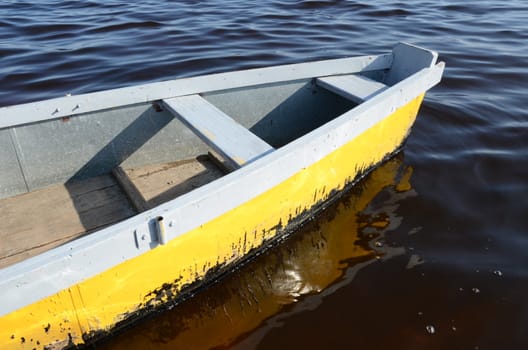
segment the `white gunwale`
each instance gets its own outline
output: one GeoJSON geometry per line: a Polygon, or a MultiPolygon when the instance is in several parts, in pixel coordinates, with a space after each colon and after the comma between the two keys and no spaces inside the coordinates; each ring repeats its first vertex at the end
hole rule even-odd
{"type": "MultiPolygon", "coordinates": [[[[167,232],[167,239],[170,240],[223,214],[272,188],[362,133],[439,82],[444,68],[443,62],[433,66],[436,55],[430,65],[312,132],[232,173],[180,197],[117,224],[74,241],[22,262],[0,270],[0,289],[2,293],[1,316],[37,301],[155,248],[157,244],[151,221],[162,215],[165,221],[174,223],[167,232]],[[135,238],[138,232],[150,234],[152,246],[148,244],[137,246],[135,238]],[[242,186],[248,191],[235,191],[242,186]]],[[[5,115],[0,122],[0,128],[56,118],[72,114],[70,109],[80,102],[97,105],[89,111],[162,99],[180,95],[262,84],[264,76],[272,76],[265,83],[284,81],[336,74],[348,74],[363,70],[367,67],[374,69],[384,69],[390,67],[392,54],[376,56],[369,56],[353,59],[345,59],[259,69],[242,72],[224,73],[169,82],[149,84],[134,88],[127,88],[45,101],[39,103],[1,108],[0,114],[5,115]],[[48,113],[58,104],[67,106],[53,116],[48,113]],[[344,69],[348,64],[354,68],[344,69]]],[[[77,113],[88,113],[86,109],[77,113]]]]}
{"type": "Polygon", "coordinates": [[[137,86],[121,88],[72,96],[68,96],[18,105],[4,107],[0,107],[0,129],[65,117],[69,117],[87,113],[137,104],[143,104],[173,97],[259,85],[313,78],[314,77],[362,72],[387,69],[391,66],[393,59],[393,53],[364,56],[285,65],[200,76],[146,84],[137,86]]]}

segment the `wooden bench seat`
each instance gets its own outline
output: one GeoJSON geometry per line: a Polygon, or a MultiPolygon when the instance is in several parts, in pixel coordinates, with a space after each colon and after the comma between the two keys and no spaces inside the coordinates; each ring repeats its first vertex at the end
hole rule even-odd
{"type": "Polygon", "coordinates": [[[261,157],[273,151],[274,148],[207,101],[199,95],[188,95],[163,100],[164,106],[169,111],[203,140],[210,147],[228,161],[231,170],[236,169],[261,157]]]}
{"type": "Polygon", "coordinates": [[[385,84],[376,81],[360,75],[351,74],[349,75],[322,77],[316,79],[316,84],[356,103],[361,103],[373,97],[388,88],[385,84]]]}

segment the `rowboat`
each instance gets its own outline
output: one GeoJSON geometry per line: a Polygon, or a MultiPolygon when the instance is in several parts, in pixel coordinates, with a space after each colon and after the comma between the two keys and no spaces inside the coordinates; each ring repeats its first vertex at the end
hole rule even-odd
{"type": "Polygon", "coordinates": [[[156,311],[168,309],[283,239],[401,147],[409,133],[426,91],[440,81],[444,66],[436,52],[400,42],[390,53],[287,65],[179,79],[0,108],[0,342],[6,349],[33,348],[60,349],[93,343],[156,311]]]}

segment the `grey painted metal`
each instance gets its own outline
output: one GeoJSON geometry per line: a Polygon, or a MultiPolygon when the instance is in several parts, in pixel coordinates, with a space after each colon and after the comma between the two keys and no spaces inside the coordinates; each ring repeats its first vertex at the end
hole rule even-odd
{"type": "Polygon", "coordinates": [[[340,76],[334,76],[317,78],[315,83],[333,92],[357,103],[360,103],[384,91],[387,87],[386,85],[363,76],[355,75],[344,75],[340,76]]]}
{"type": "Polygon", "coordinates": [[[275,148],[279,148],[311,131],[351,109],[356,104],[314,84],[312,79],[280,84],[273,84],[247,89],[239,89],[212,93],[204,95],[206,99],[275,148]]]}
{"type": "MultiPolygon", "coordinates": [[[[56,120],[45,123],[20,126],[12,129],[18,150],[3,148],[7,152],[0,162],[0,171],[13,171],[11,159],[17,159],[17,153],[24,156],[24,171],[30,180],[31,190],[49,185],[107,173],[119,165],[127,168],[191,158],[208,151],[206,145],[191,131],[167,111],[156,112],[152,107],[142,105],[115,109],[73,117],[65,121],[56,120]]],[[[241,89],[233,89],[208,94],[203,97],[272,146],[277,148],[301,136],[352,108],[352,103],[313,84],[310,79],[292,82],[270,84],[241,89]]],[[[13,188],[16,192],[5,193],[4,197],[28,191],[23,181],[24,175],[15,177],[0,177],[0,188],[13,188]]]]}
{"type": "Polygon", "coordinates": [[[0,108],[0,129],[12,126],[71,116],[136,104],[144,105],[159,100],[178,96],[222,90],[287,81],[304,79],[327,75],[356,73],[356,72],[386,69],[390,67],[392,62],[392,53],[376,56],[367,56],[303,63],[208,75],[117,89],[74,96],[69,96],[37,102],[0,108]]]}
{"type": "Polygon", "coordinates": [[[157,234],[157,240],[159,244],[163,245],[167,243],[167,239],[164,219],[162,216],[158,216],[155,221],[157,229],[156,228],[157,234]]]}
{"type": "MultiPolygon", "coordinates": [[[[121,164],[124,168],[177,160],[175,155],[185,158],[191,158],[208,150],[204,143],[168,112],[157,112],[148,105],[121,108],[88,114],[63,120],[55,120],[42,123],[19,126],[11,129],[13,148],[2,148],[0,155],[0,173],[10,172],[17,177],[0,176],[0,198],[15,194],[37,189],[56,183],[64,183],[108,173],[121,164]],[[17,158],[21,167],[12,162],[17,158]],[[19,168],[18,175],[14,171],[19,168]],[[27,188],[23,180],[27,180],[27,188]]],[[[1,135],[7,135],[7,130],[1,130],[1,135]]]]}
{"type": "MultiPolygon", "coordinates": [[[[117,166],[130,167],[177,160],[173,158],[175,154],[190,158],[205,150],[204,145],[176,120],[167,113],[156,113],[149,104],[160,97],[197,91],[204,92],[211,91],[216,87],[224,87],[229,90],[212,91],[215,96],[207,99],[223,100],[216,104],[225,112],[238,104],[228,100],[231,96],[237,99],[241,96],[229,93],[247,84],[267,83],[254,88],[263,90],[271,86],[270,92],[280,90],[273,81],[316,76],[322,74],[361,71],[365,73],[389,67],[392,61],[392,54],[325,61],[203,76],[77,96],[70,96],[24,105],[0,108],[0,129],[6,125],[18,126],[11,129],[13,147],[4,148],[0,155],[0,173],[9,173],[15,176],[1,176],[0,181],[0,198],[41,188],[52,184],[80,179],[106,173],[117,166]],[[51,117],[42,112],[47,109],[60,110],[51,117]],[[52,118],[44,123],[19,125],[52,118]],[[13,158],[17,160],[19,166],[11,167],[13,158]]],[[[303,106],[302,96],[295,96],[278,105],[267,104],[273,110],[263,118],[256,119],[248,107],[238,113],[227,113],[274,147],[279,147],[313,129],[320,122],[327,122],[321,116],[342,114],[339,107],[347,104],[322,104],[340,113],[316,113],[311,111],[321,110],[318,99],[309,100],[310,106],[303,106]],[[296,134],[277,132],[280,124],[284,130],[297,130],[296,134]],[[281,118],[287,114],[299,116],[295,118],[281,118]]],[[[299,82],[306,82],[308,88],[298,93],[325,93],[312,89],[307,78],[299,82]]],[[[259,98],[254,103],[267,103],[268,98],[259,98]]],[[[403,45],[400,49],[396,49],[404,53],[407,46],[403,45]]],[[[253,108],[258,114],[261,109],[253,108]]]]}
{"type": "Polygon", "coordinates": [[[14,143],[13,133],[13,129],[5,129],[0,131],[0,198],[7,197],[26,192],[27,191],[27,187],[14,143]]]}
{"type": "Polygon", "coordinates": [[[275,149],[200,96],[195,94],[191,95],[178,97],[163,100],[164,105],[181,121],[190,128],[205,142],[223,157],[231,162],[233,167],[240,167],[257,159],[273,151],[275,149]]]}
{"type": "Polygon", "coordinates": [[[407,43],[398,43],[392,50],[394,57],[392,65],[383,82],[388,85],[393,85],[398,82],[399,82],[424,68],[432,67],[436,61],[438,56],[437,52],[418,47],[407,43]]]}
{"type": "Polygon", "coordinates": [[[317,129],[260,159],[220,179],[148,211],[122,222],[22,262],[0,270],[0,289],[1,293],[0,316],[64,289],[85,279],[98,274],[117,264],[137,256],[156,246],[155,227],[152,223],[159,216],[163,216],[164,220],[175,224],[166,228],[167,239],[170,240],[230,210],[267,191],[345,144],[439,82],[444,68],[443,64],[422,70],[317,129]],[[151,240],[149,246],[136,244],[136,237],[144,236],[151,240]]]}

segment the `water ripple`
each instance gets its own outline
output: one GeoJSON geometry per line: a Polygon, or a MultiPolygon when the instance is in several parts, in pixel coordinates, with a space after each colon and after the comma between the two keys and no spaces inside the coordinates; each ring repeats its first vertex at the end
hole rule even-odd
{"type": "MultiPolygon", "coordinates": [[[[410,285],[407,291],[412,299],[404,303],[389,293],[377,299],[372,296],[384,288],[374,287],[358,297],[370,301],[364,315],[376,314],[376,325],[381,325],[388,312],[375,306],[383,299],[410,309],[423,298],[411,290],[431,285],[428,297],[434,297],[439,289],[447,295],[444,309],[462,310],[469,315],[478,311],[453,303],[452,282],[442,276],[452,274],[473,281],[475,269],[501,269],[507,272],[500,285],[480,276],[479,297],[486,296],[488,287],[506,295],[512,290],[528,293],[525,271],[528,224],[526,219],[528,184],[528,115],[527,97],[528,85],[528,4],[525,0],[497,1],[426,1],[408,2],[383,0],[374,2],[325,0],[217,1],[211,0],[173,1],[78,0],[0,1],[0,106],[4,106],[55,97],[209,73],[320,59],[386,52],[398,41],[406,41],[437,50],[447,66],[442,83],[427,94],[419,117],[405,146],[405,162],[413,168],[412,187],[417,195],[398,202],[398,214],[402,219],[401,229],[394,231],[395,243],[415,247],[425,262],[407,272],[398,271],[398,261],[385,263],[370,281],[365,273],[364,280],[348,291],[351,295],[386,280],[401,279],[410,285]],[[408,277],[416,271],[428,271],[439,279],[422,285],[423,276],[408,277]],[[409,235],[416,227],[420,227],[420,234],[409,235]]],[[[377,347],[384,348],[414,340],[409,348],[472,348],[479,344],[459,342],[430,343],[445,336],[444,329],[435,323],[435,336],[424,335],[425,324],[406,323],[406,329],[396,326],[409,320],[404,317],[388,324],[385,336],[397,340],[377,347]],[[409,336],[393,335],[399,331],[409,336]]],[[[527,338],[516,338],[514,318],[491,313],[498,321],[488,321],[510,336],[501,344],[503,348],[514,348],[527,338]]],[[[370,331],[361,318],[352,323],[362,331],[355,334],[356,347],[376,347],[370,342],[381,337],[370,336],[361,344],[362,336],[370,331]]],[[[526,299],[512,297],[512,309],[527,310],[526,299]]],[[[315,331],[323,340],[336,334],[327,328],[325,334],[315,331]]],[[[349,306],[347,297],[337,298],[336,305],[349,306]]],[[[302,332],[293,332],[295,339],[307,337],[304,327],[302,332]]],[[[491,298],[482,307],[503,303],[491,298]]],[[[385,290],[406,285],[399,280],[385,290]]],[[[338,315],[340,308],[325,307],[338,315]]],[[[468,336],[462,339],[482,339],[468,336]]]]}

